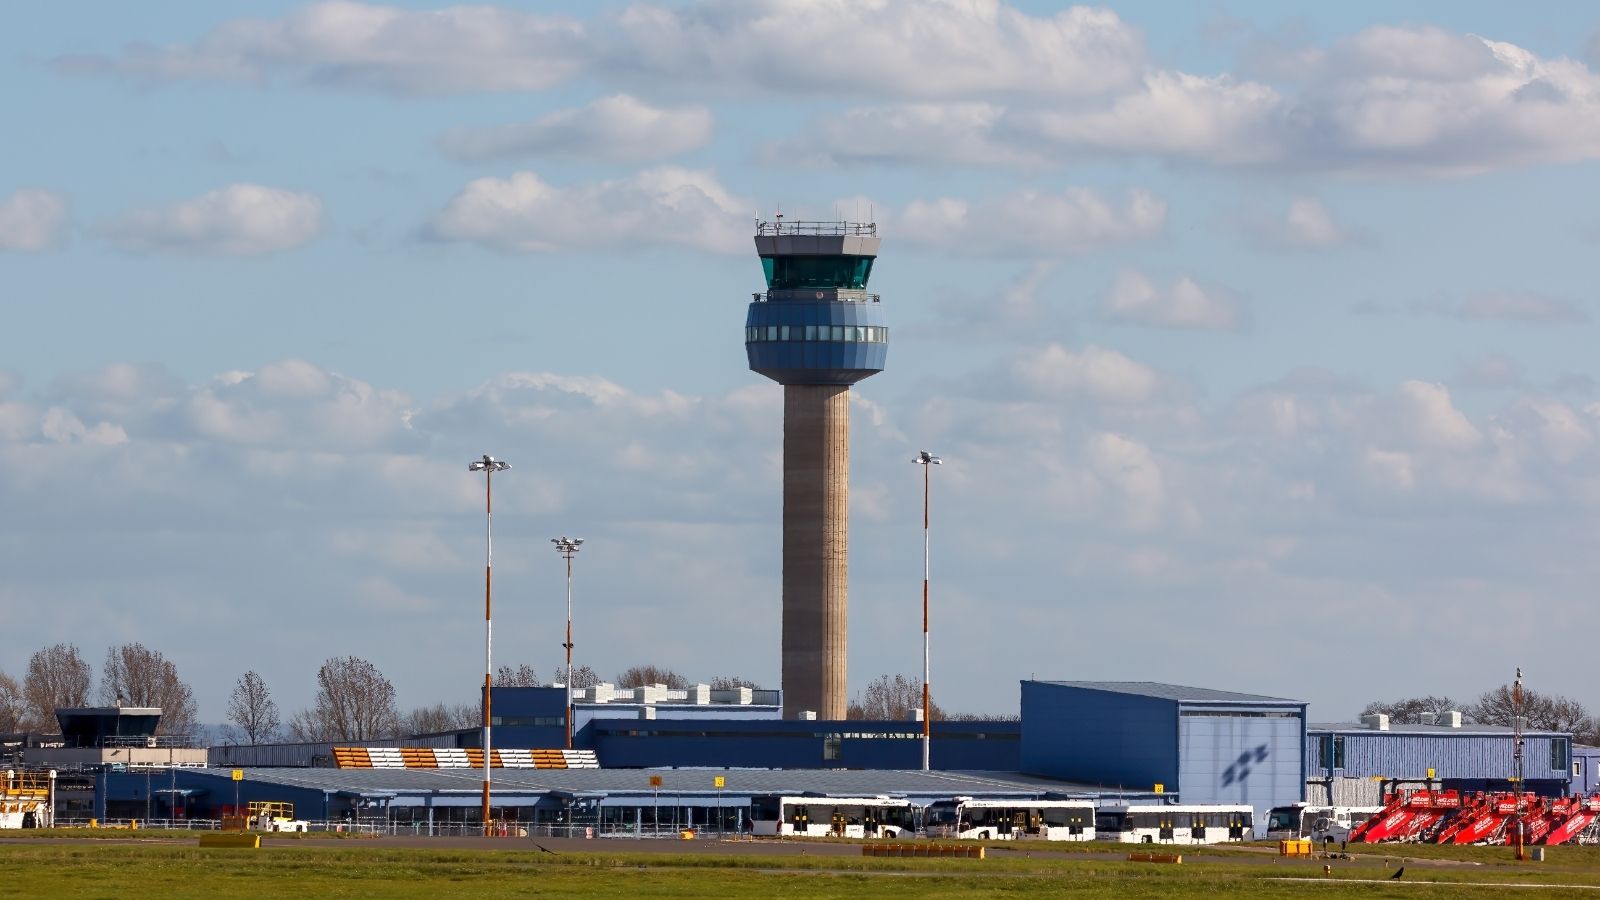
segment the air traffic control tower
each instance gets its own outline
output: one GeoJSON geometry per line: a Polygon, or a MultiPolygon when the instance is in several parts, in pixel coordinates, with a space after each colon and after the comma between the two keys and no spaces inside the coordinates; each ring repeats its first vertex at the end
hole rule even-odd
{"type": "Polygon", "coordinates": [[[884,369],[888,334],[878,295],[865,292],[879,245],[875,224],[836,222],[783,222],[780,216],[775,222],[758,222],[755,243],[766,277],[767,291],[755,294],[746,320],[746,345],[750,369],[784,385],[782,633],[783,715],[790,719],[809,709],[823,719],[844,720],[847,700],[847,628],[849,417],[849,386],[884,369]]]}

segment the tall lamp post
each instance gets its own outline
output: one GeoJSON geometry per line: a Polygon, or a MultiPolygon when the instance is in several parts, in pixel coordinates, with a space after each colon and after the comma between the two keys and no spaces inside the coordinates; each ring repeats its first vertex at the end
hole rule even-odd
{"type": "Polygon", "coordinates": [[[930,485],[929,472],[932,465],[942,465],[942,459],[924,450],[912,461],[923,466],[924,484],[923,524],[924,538],[924,574],[922,590],[923,656],[922,770],[927,771],[930,766],[931,711],[929,617],[929,578],[930,570],[929,513],[930,485]]]}
{"type": "Polygon", "coordinates": [[[482,701],[482,760],[483,770],[482,793],[482,819],[484,836],[492,835],[491,812],[492,750],[491,746],[492,622],[492,474],[510,469],[510,464],[485,454],[480,459],[469,462],[468,471],[485,473],[486,526],[485,611],[485,676],[482,701]]]}
{"type": "Polygon", "coordinates": [[[572,749],[573,719],[572,652],[573,648],[572,631],[572,560],[585,540],[581,538],[569,538],[564,536],[551,540],[559,554],[566,560],[566,637],[564,645],[566,653],[566,749],[572,749]]]}
{"type": "Polygon", "coordinates": [[[1523,727],[1524,699],[1521,668],[1517,667],[1513,690],[1513,721],[1515,784],[1513,827],[1515,831],[1514,839],[1515,857],[1518,861],[1525,861],[1523,806],[1524,780],[1524,744],[1523,727]]]}

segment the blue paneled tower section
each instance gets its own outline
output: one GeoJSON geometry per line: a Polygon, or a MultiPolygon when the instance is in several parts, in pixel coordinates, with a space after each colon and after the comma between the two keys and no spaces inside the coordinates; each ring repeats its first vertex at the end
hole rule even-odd
{"type": "Polygon", "coordinates": [[[885,369],[888,341],[888,328],[878,296],[865,291],[880,244],[875,225],[854,223],[766,222],[759,223],[755,240],[767,281],[767,292],[755,294],[746,319],[746,347],[750,369],[785,385],[850,385],[885,369]]]}

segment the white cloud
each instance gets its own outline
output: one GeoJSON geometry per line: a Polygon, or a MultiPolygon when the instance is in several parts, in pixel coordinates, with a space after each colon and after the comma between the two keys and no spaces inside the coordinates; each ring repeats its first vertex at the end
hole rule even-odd
{"type": "Polygon", "coordinates": [[[899,211],[879,218],[899,241],[929,245],[956,254],[1013,257],[1052,257],[1074,255],[1107,245],[1148,239],[1158,236],[1165,227],[1167,204],[1143,189],[1128,190],[1120,208],[1089,188],[1068,188],[1060,192],[1025,190],[975,202],[951,197],[914,201],[899,211]]]}
{"type": "Polygon", "coordinates": [[[755,86],[768,91],[937,97],[979,97],[1011,93],[1073,96],[1097,93],[1136,80],[1145,53],[1140,35],[1110,10],[1076,6],[1051,16],[1031,16],[996,0],[935,0],[923,4],[879,0],[714,0],[682,7],[635,5],[619,16],[604,58],[609,65],[679,82],[755,86]]]}
{"type": "Polygon", "coordinates": [[[483,6],[463,6],[411,11],[388,6],[333,0],[298,9],[281,19],[236,19],[220,25],[194,44],[163,47],[134,43],[118,57],[84,56],[59,58],[56,65],[69,72],[118,74],[146,81],[213,80],[264,81],[278,72],[306,82],[415,94],[430,94],[478,90],[540,90],[569,77],[584,66],[584,27],[575,21],[483,6]]]}
{"type": "Polygon", "coordinates": [[[583,107],[554,112],[527,123],[490,127],[457,129],[441,140],[441,147],[448,156],[467,162],[559,156],[598,159],[616,162],[637,162],[674,156],[703,147],[711,141],[714,119],[709,109],[700,106],[656,107],[628,95],[620,94],[597,99],[583,107]]]}
{"type": "Polygon", "coordinates": [[[1053,344],[1043,348],[1019,354],[1011,369],[1019,384],[1040,395],[1082,394],[1098,400],[1116,403],[1135,403],[1150,400],[1161,386],[1161,377],[1155,370],[1112,349],[1091,345],[1078,352],[1053,344]]]}
{"type": "Polygon", "coordinates": [[[65,196],[52,191],[37,189],[21,189],[0,201],[0,252],[38,252],[54,248],[63,242],[69,217],[68,204],[65,196]]]}
{"type": "Polygon", "coordinates": [[[1255,218],[1244,223],[1245,229],[1262,246],[1276,249],[1305,250],[1335,247],[1354,242],[1354,236],[1338,224],[1324,204],[1314,197],[1300,196],[1292,199],[1286,212],[1281,216],[1255,218]]]}
{"type": "Polygon", "coordinates": [[[1169,328],[1231,330],[1240,328],[1243,323],[1243,312],[1238,302],[1214,290],[1206,290],[1188,276],[1180,276],[1165,290],[1160,289],[1145,275],[1132,269],[1120,273],[1102,308],[1103,314],[1109,318],[1169,328]]]}
{"type": "Polygon", "coordinates": [[[1464,450],[1473,448],[1483,441],[1483,434],[1453,403],[1447,388],[1442,385],[1409,379],[1400,385],[1398,395],[1400,411],[1398,426],[1421,446],[1447,450],[1464,450]]]}
{"type": "MultiPolygon", "coordinates": [[[[774,146],[802,161],[1035,165],[1042,159],[1140,155],[1220,167],[1358,174],[1468,175],[1507,167],[1575,162],[1600,157],[1600,76],[1578,61],[1542,58],[1516,45],[1428,28],[1376,27],[1334,45],[1285,55],[1268,83],[1232,74],[1209,76],[1162,70],[1146,70],[1138,83],[1080,98],[1020,99],[974,107],[953,96],[938,106],[856,108],[834,121],[814,120],[803,132],[774,146]]],[[[1327,231],[1311,209],[1290,226],[1312,241],[1327,231]]]]}
{"type": "Polygon", "coordinates": [[[1004,140],[993,133],[1007,111],[1002,106],[979,102],[919,103],[880,107],[863,107],[811,117],[800,133],[768,144],[759,155],[768,164],[785,166],[879,164],[899,165],[926,163],[935,164],[1023,166],[1043,167],[1057,162],[1042,149],[1004,140]]]}
{"type": "Polygon", "coordinates": [[[71,56],[56,60],[68,72],[121,75],[149,81],[198,80],[263,81],[279,73],[311,83],[419,94],[477,90],[539,90],[585,72],[620,81],[756,87],[787,92],[908,96],[982,96],[998,93],[1088,95],[1136,80],[1145,54],[1139,33],[1108,10],[1077,6],[1049,16],[1031,16],[996,0],[935,0],[929,3],[829,0],[714,0],[681,7],[637,4],[589,23],[486,6],[459,6],[414,11],[388,6],[332,0],[297,10],[280,19],[237,19],[222,24],[194,43],[163,47],[135,43],[116,56],[71,56]]]}
{"type": "Polygon", "coordinates": [[[97,231],[116,245],[131,251],[208,255],[258,255],[295,248],[311,241],[322,227],[322,202],[316,194],[242,183],[234,184],[167,207],[134,210],[98,224],[97,231]]]}
{"type": "Polygon", "coordinates": [[[1151,528],[1159,523],[1166,500],[1166,492],[1161,469],[1149,447],[1136,440],[1120,434],[1103,433],[1094,436],[1088,443],[1086,457],[1095,475],[1119,494],[1122,518],[1133,528],[1151,528]]]}
{"type": "Polygon", "coordinates": [[[648,244],[687,247],[714,252],[748,252],[748,218],[755,203],[730,194],[710,172],[660,166],[626,178],[563,187],[550,184],[532,172],[518,172],[508,178],[483,178],[470,182],[430,221],[423,235],[436,240],[469,242],[507,252],[543,253],[648,244]]]}

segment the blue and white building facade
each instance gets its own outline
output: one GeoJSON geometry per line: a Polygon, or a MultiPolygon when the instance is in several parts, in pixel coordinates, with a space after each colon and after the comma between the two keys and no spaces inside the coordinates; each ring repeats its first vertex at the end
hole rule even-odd
{"type": "MultiPolygon", "coordinates": [[[[1307,731],[1307,797],[1311,804],[1363,807],[1380,806],[1384,792],[1399,787],[1489,791],[1512,790],[1516,773],[1513,730],[1509,727],[1467,723],[1459,712],[1447,712],[1424,724],[1393,723],[1386,715],[1366,716],[1361,723],[1314,723],[1307,731]]],[[[1528,790],[1547,796],[1562,796],[1575,789],[1573,740],[1570,733],[1525,730],[1523,772],[1528,790]]],[[[1586,771],[1590,768],[1580,757],[1577,764],[1586,771]]]]}
{"type": "Polygon", "coordinates": [[[1270,808],[1302,801],[1305,783],[1306,702],[1295,700],[1151,682],[1023,681],[1021,699],[1022,720],[1021,769],[1029,774],[1174,794],[1182,804],[1240,804],[1254,807],[1259,831],[1270,808]]]}

